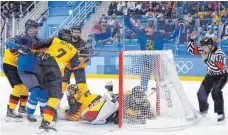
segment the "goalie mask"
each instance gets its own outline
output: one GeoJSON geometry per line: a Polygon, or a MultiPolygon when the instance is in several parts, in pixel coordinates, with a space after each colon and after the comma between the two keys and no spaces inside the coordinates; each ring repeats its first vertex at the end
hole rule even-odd
{"type": "Polygon", "coordinates": [[[143,88],[140,86],[135,86],[132,90],[132,95],[137,98],[144,98],[145,97],[145,93],[143,88]]]}
{"type": "Polygon", "coordinates": [[[69,84],[67,87],[67,88],[66,92],[67,98],[71,98],[75,96],[73,95],[75,95],[78,90],[79,92],[79,90],[76,84],[69,84]]]}

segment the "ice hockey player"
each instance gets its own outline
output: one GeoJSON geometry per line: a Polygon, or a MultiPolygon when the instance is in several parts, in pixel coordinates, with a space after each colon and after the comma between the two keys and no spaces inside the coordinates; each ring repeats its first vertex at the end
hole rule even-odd
{"type": "Polygon", "coordinates": [[[222,90],[225,85],[227,81],[227,77],[226,60],[226,56],[222,50],[217,47],[213,41],[213,39],[209,37],[203,37],[200,41],[200,45],[198,46],[194,46],[194,40],[196,37],[198,33],[194,31],[191,35],[191,39],[187,47],[187,51],[192,54],[197,55],[201,55],[207,68],[207,73],[203,81],[202,82],[200,87],[197,93],[197,95],[199,103],[199,109],[201,114],[206,115],[208,111],[209,107],[208,101],[208,96],[211,91],[212,95],[212,98],[214,102],[214,112],[218,114],[218,118],[217,121],[222,123],[225,119],[224,104],[223,94],[222,90]]]}
{"type": "Polygon", "coordinates": [[[81,119],[88,121],[92,124],[97,125],[101,125],[105,124],[109,122],[113,122],[118,125],[118,96],[117,94],[113,94],[113,86],[112,82],[108,82],[105,87],[108,91],[105,93],[103,97],[101,95],[95,94],[91,94],[89,90],[88,90],[84,92],[80,90],[79,89],[77,85],[73,84],[69,84],[66,91],[68,103],[69,105],[69,109],[63,110],[65,109],[59,109],[58,111],[58,115],[59,119],[62,119],[72,121],[77,121],[81,119]]]}
{"type": "MultiPolygon", "coordinates": [[[[10,84],[13,89],[10,95],[9,99],[9,103],[7,107],[7,113],[6,115],[8,118],[12,118],[16,120],[14,121],[22,121],[18,119],[23,117],[21,116],[23,115],[19,115],[14,112],[14,111],[16,108],[19,101],[20,101],[20,106],[18,110],[19,113],[26,113],[26,105],[28,97],[28,92],[26,88],[22,82],[18,74],[17,67],[17,62],[18,54],[17,50],[13,49],[7,48],[4,54],[3,65],[3,69],[6,76],[10,84]]],[[[20,36],[15,36],[14,38],[10,39],[9,40],[6,44],[7,47],[15,46],[15,44],[20,44],[20,36]]],[[[11,121],[9,119],[7,120],[11,121]]]]}
{"type": "MultiPolygon", "coordinates": [[[[146,28],[137,27],[139,26],[134,25],[135,20],[132,18],[127,17],[123,20],[125,20],[126,27],[127,27],[131,30],[136,34],[140,44],[140,49],[143,50],[162,50],[163,48],[164,40],[173,39],[179,36],[179,32],[180,30],[178,26],[173,32],[166,32],[156,31],[156,29],[152,22],[148,22],[144,27],[146,28]]],[[[148,83],[152,74],[156,76],[155,70],[156,60],[157,59],[156,56],[150,56],[146,57],[146,56],[142,58],[141,63],[136,63],[137,65],[140,64],[142,65],[142,72],[140,77],[141,79],[141,85],[147,92],[148,83]],[[153,59],[155,60],[150,60],[153,59]]],[[[160,62],[162,62],[160,58],[158,58],[160,62]]]]}
{"type": "Polygon", "coordinates": [[[17,67],[18,73],[22,81],[30,93],[29,98],[27,104],[27,119],[32,122],[36,122],[37,121],[33,114],[39,101],[40,105],[40,110],[42,111],[47,101],[47,93],[45,90],[41,90],[41,88],[37,78],[37,69],[38,59],[34,59],[34,54],[31,52],[25,52],[27,47],[28,48],[29,48],[33,42],[38,41],[37,34],[39,25],[36,21],[29,19],[25,22],[25,32],[24,34],[19,36],[20,43],[15,46],[12,46],[12,48],[20,48],[16,51],[19,52],[18,59],[18,65],[17,67]]]}
{"type": "Polygon", "coordinates": [[[62,92],[64,93],[68,84],[70,83],[70,78],[72,73],[74,74],[75,80],[76,83],[80,91],[85,91],[89,88],[88,87],[86,83],[86,72],[85,74],[86,63],[89,59],[88,60],[89,51],[87,47],[88,45],[81,37],[81,30],[80,26],[73,26],[71,29],[71,35],[72,37],[70,42],[75,48],[80,49],[80,48],[83,50],[78,50],[79,56],[79,60],[77,61],[73,61],[74,59],[71,60],[67,65],[65,69],[64,74],[62,86],[62,92]],[[79,65],[75,67],[74,67],[71,65],[79,65]],[[81,56],[82,55],[84,56],[81,56]]]}
{"type": "Polygon", "coordinates": [[[144,124],[146,123],[146,119],[152,119],[156,118],[156,115],[153,108],[152,107],[149,101],[146,96],[144,88],[140,86],[136,86],[134,87],[133,87],[132,91],[125,92],[123,98],[124,102],[123,107],[124,108],[123,112],[124,118],[126,118],[128,123],[135,124],[144,124]]]}
{"type": "MultiPolygon", "coordinates": [[[[83,95],[76,85],[72,84],[68,85],[67,90],[67,97],[69,105],[69,109],[64,110],[60,109],[58,112],[59,119],[63,119],[73,121],[77,121],[81,119],[88,121],[92,124],[105,124],[109,122],[113,122],[118,125],[118,111],[119,105],[118,98],[118,94],[113,94],[113,84],[112,82],[108,82],[105,86],[106,92],[103,97],[99,95],[95,94],[90,94],[89,90],[85,93],[83,95]]],[[[128,119],[130,123],[134,123],[139,122],[137,123],[145,124],[147,118],[148,119],[155,118],[155,117],[154,113],[152,113],[150,104],[148,100],[146,99],[144,91],[142,87],[138,86],[135,86],[130,93],[125,93],[123,98],[125,103],[123,108],[125,108],[123,117],[128,119]]]]}
{"type": "MultiPolygon", "coordinates": [[[[48,101],[43,111],[43,119],[39,128],[39,133],[51,131],[57,131],[56,129],[50,126],[56,114],[56,109],[59,104],[62,97],[62,78],[64,74],[64,70],[67,63],[74,57],[76,62],[78,58],[73,56],[77,55],[77,49],[70,43],[68,42],[72,39],[71,38],[70,30],[66,29],[61,29],[58,33],[58,38],[51,38],[33,43],[31,47],[32,50],[38,50],[42,48],[48,48],[43,52],[34,52],[37,58],[41,60],[38,66],[39,71],[38,72],[38,77],[40,81],[41,86],[47,89],[48,93],[48,101]]],[[[74,65],[72,66],[76,66],[78,65],[74,65]]]]}

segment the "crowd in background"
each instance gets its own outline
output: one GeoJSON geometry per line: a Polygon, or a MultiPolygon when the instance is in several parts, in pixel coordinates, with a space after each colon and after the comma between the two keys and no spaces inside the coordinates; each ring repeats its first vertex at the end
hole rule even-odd
{"type": "Polygon", "coordinates": [[[184,24],[181,28],[181,33],[178,40],[178,43],[186,43],[190,40],[190,35],[193,31],[197,31],[199,34],[199,38],[202,36],[209,36],[213,38],[218,44],[222,40],[228,40],[228,2],[206,1],[199,1],[201,2],[193,1],[180,1],[176,2],[168,1],[163,2],[153,1],[140,2],[130,1],[120,1],[116,2],[111,2],[108,12],[108,16],[102,15],[99,22],[96,22],[93,29],[93,34],[96,42],[101,43],[102,40],[106,42],[111,44],[113,43],[113,38],[117,43],[121,43],[121,38],[126,41],[122,43],[125,44],[127,39],[136,39],[135,33],[130,30],[126,27],[124,27],[124,17],[134,18],[135,22],[134,23],[135,26],[144,28],[145,23],[149,21],[153,22],[156,31],[160,31],[171,32],[177,27],[178,23],[182,21],[184,24]],[[107,41],[112,41],[108,42],[107,41]]]}
{"type": "Polygon", "coordinates": [[[28,7],[29,12],[30,11],[35,7],[33,6],[29,6],[34,2],[32,1],[4,1],[2,2],[1,3],[1,17],[4,19],[8,18],[12,18],[14,16],[15,18],[19,18],[24,16],[24,14],[25,16],[27,12],[25,12],[28,7]]]}

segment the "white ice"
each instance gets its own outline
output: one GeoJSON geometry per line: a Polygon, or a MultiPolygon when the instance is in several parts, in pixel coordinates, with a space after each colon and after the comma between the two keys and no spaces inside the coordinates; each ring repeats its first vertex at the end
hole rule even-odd
{"type": "MultiPolygon", "coordinates": [[[[213,102],[210,94],[209,101],[210,107],[209,112],[205,119],[198,124],[186,129],[180,131],[158,132],[146,131],[142,131],[131,129],[124,128],[120,129],[115,125],[112,124],[95,126],[94,125],[90,125],[82,121],[77,122],[73,122],[63,121],[59,120],[55,126],[57,127],[58,131],[58,135],[83,135],[87,134],[96,135],[117,135],[121,134],[128,135],[183,135],[228,135],[228,124],[218,125],[216,121],[217,119],[217,114],[213,113],[213,102]]],[[[0,106],[1,104],[0,113],[1,118],[0,129],[0,135],[35,135],[38,129],[41,120],[39,114],[39,108],[36,112],[36,117],[39,118],[39,121],[35,123],[29,123],[25,118],[23,122],[5,122],[5,117],[7,105],[9,99],[9,95],[11,91],[11,88],[6,78],[4,77],[0,77],[0,87],[1,91],[0,106]]],[[[118,90],[118,81],[114,79],[88,79],[88,86],[92,93],[102,94],[105,92],[104,85],[107,82],[111,80],[114,82],[114,86],[116,86],[114,90],[116,93],[118,90]]],[[[195,108],[198,109],[198,104],[196,94],[200,84],[199,80],[195,82],[193,81],[183,81],[182,84],[187,95],[189,99],[195,108]]],[[[228,112],[228,86],[227,84],[223,90],[225,105],[225,112],[228,112]]],[[[61,106],[66,106],[66,98],[64,97],[62,101],[61,106]]]]}

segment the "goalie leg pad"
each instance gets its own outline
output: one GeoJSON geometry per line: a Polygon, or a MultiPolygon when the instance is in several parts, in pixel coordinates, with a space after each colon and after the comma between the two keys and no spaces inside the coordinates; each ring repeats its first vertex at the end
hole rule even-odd
{"type": "Polygon", "coordinates": [[[95,118],[92,122],[91,120],[91,124],[95,124],[99,125],[101,124],[105,124],[107,119],[115,112],[118,110],[118,102],[115,102],[115,103],[108,99],[106,99],[104,103],[104,105],[100,106],[100,109],[97,115],[96,120],[95,118]]]}

